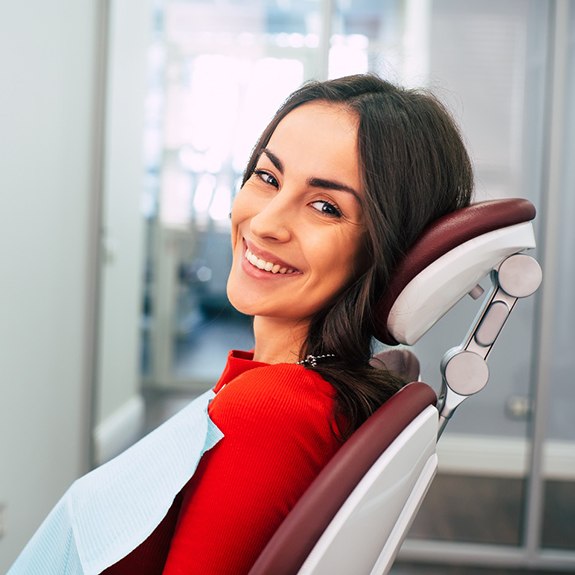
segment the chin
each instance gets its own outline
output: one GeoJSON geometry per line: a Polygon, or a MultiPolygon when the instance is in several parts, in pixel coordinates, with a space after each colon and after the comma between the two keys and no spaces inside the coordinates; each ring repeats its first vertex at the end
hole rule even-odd
{"type": "Polygon", "coordinates": [[[232,285],[232,279],[228,279],[226,294],[229,301],[233,308],[240,313],[250,316],[254,315],[252,311],[253,305],[249,302],[245,301],[245,298],[241,296],[241,290],[235,290],[232,285]]]}

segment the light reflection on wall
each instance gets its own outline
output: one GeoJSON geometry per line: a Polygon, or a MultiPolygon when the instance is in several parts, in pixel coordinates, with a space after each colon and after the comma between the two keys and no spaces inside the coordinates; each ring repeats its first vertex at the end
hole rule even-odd
{"type": "Polygon", "coordinates": [[[336,35],[332,37],[329,55],[329,78],[336,78],[352,74],[365,73],[369,71],[368,51],[369,41],[366,36],[358,34],[353,34],[348,36],[336,35]]]}
{"type": "Polygon", "coordinates": [[[162,223],[167,226],[181,226],[193,222],[200,229],[210,224],[225,224],[235,191],[234,185],[244,168],[251,150],[259,135],[287,94],[299,86],[304,80],[303,64],[297,59],[264,57],[254,61],[221,54],[201,54],[189,61],[183,74],[189,80],[168,86],[164,140],[164,161],[162,169],[162,194],[160,215],[162,223]]]}

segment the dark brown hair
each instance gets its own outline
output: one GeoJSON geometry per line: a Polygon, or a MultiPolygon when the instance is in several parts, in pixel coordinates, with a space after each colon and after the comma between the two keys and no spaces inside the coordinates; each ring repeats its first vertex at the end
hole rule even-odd
{"type": "Polygon", "coordinates": [[[473,186],[472,166],[458,129],[445,107],[431,94],[422,90],[403,89],[373,75],[355,75],[327,81],[307,83],[288,98],[263,132],[252,153],[245,171],[242,184],[251,176],[261,153],[279,123],[289,112],[308,102],[321,101],[345,107],[358,117],[358,149],[364,199],[363,208],[365,228],[365,238],[361,260],[370,263],[332,303],[313,317],[307,339],[301,353],[303,359],[308,355],[334,354],[335,358],[317,364],[313,369],[333,385],[337,393],[336,406],[341,435],[346,438],[378,407],[404,384],[403,380],[386,370],[370,366],[374,328],[374,306],[384,292],[395,267],[427,225],[441,216],[470,203],[473,186]]]}

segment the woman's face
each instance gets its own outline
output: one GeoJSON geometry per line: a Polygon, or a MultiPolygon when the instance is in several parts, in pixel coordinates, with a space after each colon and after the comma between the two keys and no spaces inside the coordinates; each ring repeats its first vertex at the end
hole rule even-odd
{"type": "Polygon", "coordinates": [[[301,323],[306,321],[327,304],[347,285],[360,267],[358,255],[363,236],[362,194],[357,145],[357,117],[345,108],[323,102],[303,104],[291,112],[280,122],[258,160],[256,168],[236,197],[232,212],[232,235],[233,263],[228,282],[228,296],[232,304],[242,313],[301,323]]]}

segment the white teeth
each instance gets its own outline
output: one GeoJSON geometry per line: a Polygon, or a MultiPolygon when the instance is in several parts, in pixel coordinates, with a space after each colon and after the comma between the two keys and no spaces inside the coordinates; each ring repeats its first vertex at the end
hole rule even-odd
{"type": "Polygon", "coordinates": [[[259,258],[248,249],[247,249],[245,253],[245,258],[253,265],[259,269],[276,274],[278,273],[283,274],[287,274],[292,273],[296,270],[280,266],[280,264],[275,264],[264,260],[259,258]]]}

